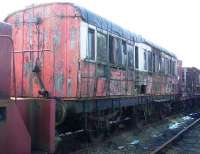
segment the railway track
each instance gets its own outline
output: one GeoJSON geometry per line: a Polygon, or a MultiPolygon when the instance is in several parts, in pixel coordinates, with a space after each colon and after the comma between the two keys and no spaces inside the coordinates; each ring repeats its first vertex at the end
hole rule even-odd
{"type": "MultiPolygon", "coordinates": [[[[179,139],[187,132],[191,130],[192,130],[193,127],[199,124],[200,124],[200,118],[197,119],[189,125],[183,129],[171,138],[164,143],[158,147],[153,151],[152,150],[151,154],[157,154],[161,153],[169,147],[169,146],[175,144],[177,141],[181,141],[179,139]]],[[[195,137],[194,135],[191,137],[195,137]]],[[[190,144],[192,144],[191,142],[190,144]]],[[[198,147],[200,148],[200,146],[198,147]]],[[[199,150],[200,153],[200,149],[199,150]]],[[[166,154],[166,151],[165,152],[166,154]]]]}
{"type": "MultiPolygon", "coordinates": [[[[128,128],[120,130],[116,130],[110,138],[106,138],[102,141],[89,143],[86,141],[79,147],[75,150],[70,151],[70,153],[75,154],[86,154],[84,153],[93,154],[99,154],[99,153],[103,154],[112,153],[119,154],[123,153],[130,154],[138,154],[142,153],[147,154],[152,153],[166,153],[166,151],[172,148],[177,148],[175,143],[179,143],[183,139],[185,139],[185,135],[190,133],[185,133],[193,129],[196,124],[200,128],[199,122],[200,123],[200,112],[196,112],[191,114],[182,116],[177,115],[177,116],[165,119],[165,121],[159,122],[145,126],[141,126],[144,131],[139,132],[139,129],[138,129],[139,136],[136,136],[137,133],[133,133],[138,130],[134,130],[128,128]],[[176,128],[174,127],[178,122],[178,126],[176,128]],[[138,143],[134,143],[137,139],[138,143]]],[[[195,140],[195,135],[189,139],[192,143],[194,138],[195,140]]],[[[70,140],[70,144],[74,141],[70,140]]],[[[78,145],[80,143],[74,142],[78,145]]],[[[199,137],[200,139],[200,132],[199,137]]],[[[199,148],[200,150],[200,145],[199,148]]]]}

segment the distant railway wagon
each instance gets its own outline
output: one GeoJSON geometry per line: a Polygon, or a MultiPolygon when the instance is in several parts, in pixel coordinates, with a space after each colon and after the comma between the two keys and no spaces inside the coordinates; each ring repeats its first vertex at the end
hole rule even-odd
{"type": "Polygon", "coordinates": [[[200,91],[200,72],[197,68],[193,67],[184,67],[186,68],[182,68],[182,89],[181,93],[184,94],[188,95],[196,93],[198,94],[200,91]]]}
{"type": "Polygon", "coordinates": [[[12,153],[18,151],[18,153],[30,153],[35,150],[45,151],[51,153],[65,153],[69,150],[67,146],[68,137],[73,135],[82,133],[88,136],[88,139],[93,141],[104,135],[108,135],[113,127],[125,121],[130,121],[145,120],[151,116],[161,116],[172,111],[177,106],[182,103],[176,103],[179,99],[180,95],[183,91],[184,84],[183,82],[184,78],[182,64],[173,53],[147,40],[141,36],[127,30],[79,6],[69,3],[51,3],[30,7],[11,14],[4,20],[11,25],[0,23],[0,74],[0,123],[0,153],[12,153]],[[12,35],[10,29],[12,24],[12,35]],[[8,145],[14,148],[7,148],[8,145]]]}

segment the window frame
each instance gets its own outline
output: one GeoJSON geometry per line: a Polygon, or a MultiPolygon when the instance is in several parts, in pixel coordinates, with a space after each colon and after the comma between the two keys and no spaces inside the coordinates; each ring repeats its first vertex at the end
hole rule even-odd
{"type": "Polygon", "coordinates": [[[139,70],[139,47],[135,45],[134,48],[134,68],[137,70],[139,70]],[[136,47],[137,49],[137,55],[136,53],[136,47]],[[136,60],[136,54],[137,56],[137,61],[136,60]],[[136,61],[137,63],[136,65],[136,61]]]}
{"type": "Polygon", "coordinates": [[[135,68],[135,46],[134,45],[130,43],[126,43],[126,47],[127,57],[127,67],[130,69],[134,70],[135,68]],[[129,64],[129,58],[128,54],[129,54],[128,46],[131,46],[132,48],[132,52],[133,56],[132,54],[133,58],[133,63],[131,67],[129,64]]]}
{"type": "Polygon", "coordinates": [[[109,57],[108,49],[109,45],[108,40],[108,34],[105,30],[97,29],[96,32],[96,60],[95,58],[96,62],[104,64],[107,64],[109,62],[109,58],[108,55],[109,57]],[[98,40],[97,36],[98,38],[98,33],[103,35],[106,36],[106,49],[107,59],[105,61],[101,60],[98,59],[98,40]]]}
{"type": "MultiPolygon", "coordinates": [[[[109,55],[108,61],[109,59],[109,64],[114,67],[118,67],[122,68],[127,67],[123,65],[122,60],[122,56],[123,52],[122,43],[125,42],[126,50],[127,53],[127,44],[130,44],[127,40],[112,33],[108,33],[108,40],[109,38],[108,43],[108,55],[109,53],[108,57],[109,55]],[[114,62],[111,62],[110,57],[110,37],[112,37],[113,41],[112,39],[112,44],[113,42],[114,39],[117,43],[118,40],[120,43],[120,49],[121,61],[119,64],[117,54],[117,49],[115,52],[115,44],[113,44],[112,45],[112,51],[114,62]]],[[[126,62],[127,64],[127,59],[128,57],[126,52],[126,54],[126,62]]]]}
{"type": "Polygon", "coordinates": [[[87,33],[87,45],[86,58],[88,61],[94,61],[92,62],[96,61],[96,29],[90,26],[88,26],[87,33]],[[94,33],[94,59],[91,59],[91,57],[88,57],[89,47],[89,31],[93,31],[94,33]]]}

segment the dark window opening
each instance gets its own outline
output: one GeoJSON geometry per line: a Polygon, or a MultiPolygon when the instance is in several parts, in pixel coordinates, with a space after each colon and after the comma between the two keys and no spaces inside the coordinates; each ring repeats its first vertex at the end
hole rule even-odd
{"type": "Polygon", "coordinates": [[[114,48],[113,45],[113,37],[111,36],[109,36],[109,62],[112,64],[116,63],[115,62],[114,48]]]}
{"type": "Polygon", "coordinates": [[[0,107],[0,122],[2,122],[6,121],[6,107],[0,107]]]}
{"type": "Polygon", "coordinates": [[[141,94],[146,94],[146,85],[141,85],[141,94]]]}
{"type": "Polygon", "coordinates": [[[148,69],[151,73],[152,71],[152,53],[150,52],[148,52],[148,69]]]}
{"type": "Polygon", "coordinates": [[[88,47],[87,58],[93,60],[95,60],[95,34],[94,30],[90,29],[88,31],[88,47]]]}
{"type": "Polygon", "coordinates": [[[97,61],[103,62],[107,62],[108,57],[107,54],[107,35],[104,34],[99,32],[97,34],[97,61]]]}
{"type": "Polygon", "coordinates": [[[156,62],[155,64],[156,60],[155,57],[156,59],[155,54],[156,53],[153,53],[152,58],[152,67],[153,65],[152,71],[155,72],[156,72],[155,67],[156,69],[156,62]]]}
{"type": "Polygon", "coordinates": [[[138,48],[139,47],[135,46],[135,68],[137,68],[138,70],[139,66],[139,57],[138,48]]]}

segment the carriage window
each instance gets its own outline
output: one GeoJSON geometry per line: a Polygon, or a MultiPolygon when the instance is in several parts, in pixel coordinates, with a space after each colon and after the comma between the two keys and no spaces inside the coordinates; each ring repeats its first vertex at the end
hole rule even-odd
{"type": "Polygon", "coordinates": [[[130,68],[134,68],[134,50],[133,46],[129,45],[127,45],[128,59],[128,65],[130,68]]]}
{"type": "Polygon", "coordinates": [[[109,62],[112,64],[116,63],[115,62],[115,56],[113,44],[113,37],[111,36],[109,36],[109,62]]]}
{"type": "Polygon", "coordinates": [[[91,29],[89,29],[88,32],[88,45],[87,58],[93,60],[95,60],[95,31],[91,29]]]}
{"type": "Polygon", "coordinates": [[[156,72],[155,68],[156,66],[155,67],[156,63],[155,64],[156,60],[155,57],[156,59],[155,54],[154,52],[152,55],[152,68],[153,66],[152,71],[155,72],[156,72]]]}
{"type": "Polygon", "coordinates": [[[152,71],[152,53],[150,52],[148,52],[148,69],[151,73],[152,71]]]}
{"type": "Polygon", "coordinates": [[[160,70],[160,59],[159,55],[155,54],[155,72],[159,72],[160,70]]]}
{"type": "Polygon", "coordinates": [[[113,36],[109,36],[109,60],[111,64],[123,65],[122,64],[122,49],[121,45],[122,47],[121,41],[120,39],[112,37],[113,36]]]}
{"type": "Polygon", "coordinates": [[[166,72],[165,71],[164,58],[162,57],[160,57],[160,72],[162,73],[166,72]]]}
{"type": "Polygon", "coordinates": [[[103,62],[107,62],[107,56],[108,58],[107,53],[107,36],[105,34],[98,32],[97,35],[97,60],[103,62]]]}
{"type": "Polygon", "coordinates": [[[122,65],[125,66],[126,66],[127,62],[127,56],[126,43],[125,41],[122,41],[122,65]]]}
{"type": "Polygon", "coordinates": [[[167,74],[167,62],[165,57],[164,60],[164,73],[167,74]]]}
{"type": "Polygon", "coordinates": [[[172,75],[175,75],[175,62],[173,60],[172,65],[172,75]]]}
{"type": "Polygon", "coordinates": [[[144,69],[147,70],[147,52],[145,50],[144,55],[144,69]]]}
{"type": "Polygon", "coordinates": [[[139,47],[135,46],[135,68],[139,68],[139,57],[138,48],[139,47]]]}
{"type": "Polygon", "coordinates": [[[115,44],[116,57],[116,61],[117,65],[122,65],[122,55],[121,44],[121,40],[117,38],[115,40],[116,43],[115,44]]]}

